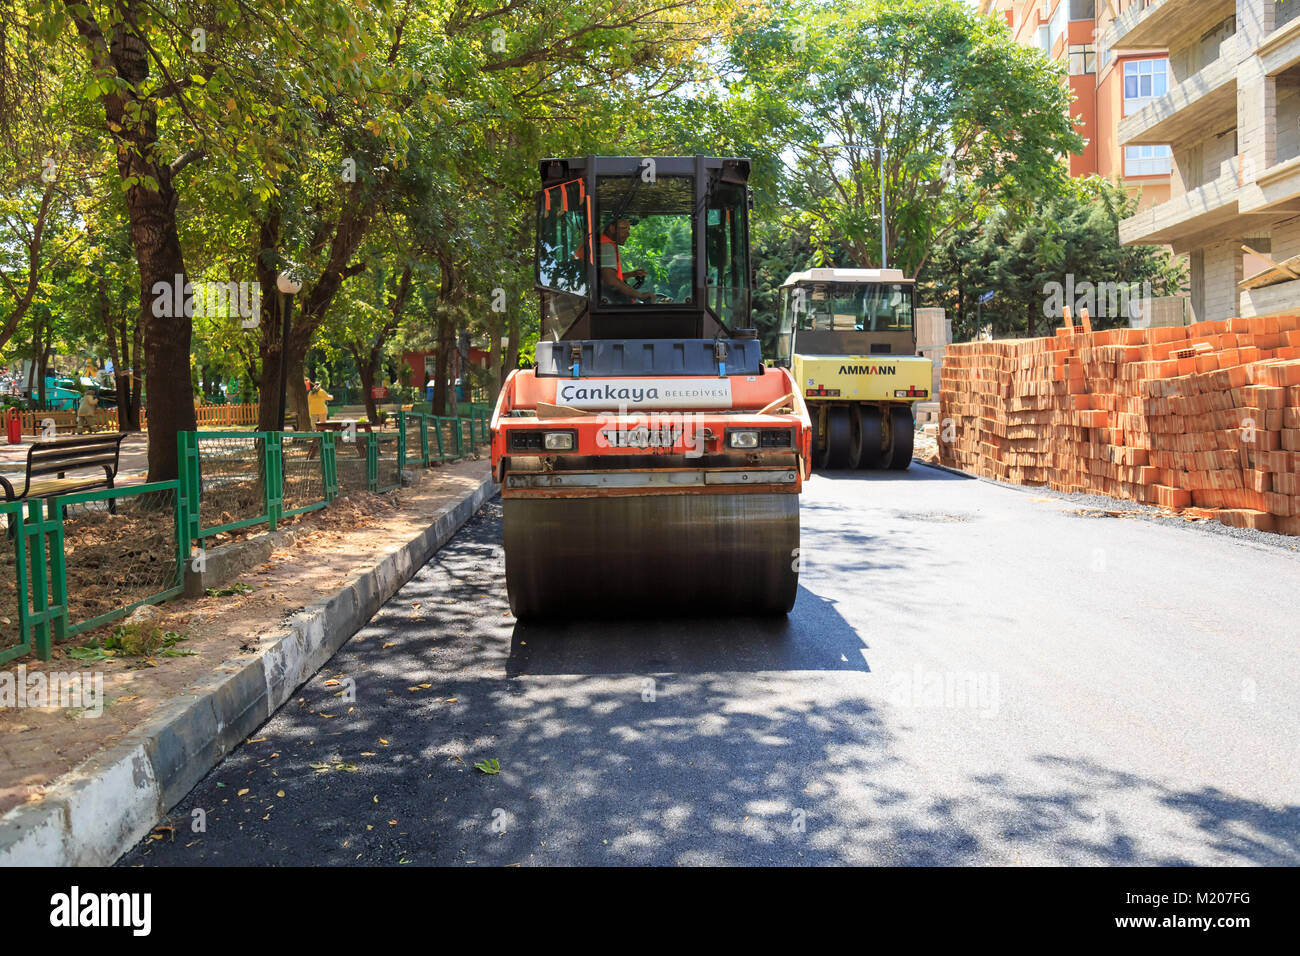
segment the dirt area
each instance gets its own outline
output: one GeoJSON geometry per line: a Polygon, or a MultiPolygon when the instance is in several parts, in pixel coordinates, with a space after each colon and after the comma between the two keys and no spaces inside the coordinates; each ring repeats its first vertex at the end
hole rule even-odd
{"type": "MultiPolygon", "coordinates": [[[[102,748],[112,744],[156,712],[170,697],[187,691],[216,668],[235,667],[259,648],[259,638],[291,614],[335,591],[381,555],[405,543],[430,523],[435,512],[488,475],[489,465],[485,458],[414,471],[420,478],[416,485],[383,495],[361,493],[337,500],[332,506],[291,520],[308,531],[289,548],[275,552],[267,563],[240,575],[238,593],[171,601],[161,606],[160,628],[185,636],[170,649],[188,656],[116,657],[92,662],[68,657],[70,649],[111,631],[105,627],[58,646],[53,660],[43,663],[30,656],[2,668],[12,672],[20,663],[28,672],[102,672],[105,705],[98,717],[78,708],[0,708],[0,814],[19,803],[39,800],[52,782],[102,748]]],[[[123,549],[116,531],[112,541],[94,538],[94,525],[104,523],[92,515],[69,516],[73,521],[88,518],[87,539],[69,553],[69,575],[74,564],[97,577],[103,600],[121,568],[94,562],[105,548],[123,549]]],[[[151,549],[146,537],[156,533],[145,515],[132,533],[140,551],[151,549]]],[[[261,533],[262,529],[210,539],[210,546],[261,533]]]]}
{"type": "Polygon", "coordinates": [[[914,458],[927,462],[933,463],[938,461],[938,425],[927,425],[917,427],[914,442],[914,458]]]}

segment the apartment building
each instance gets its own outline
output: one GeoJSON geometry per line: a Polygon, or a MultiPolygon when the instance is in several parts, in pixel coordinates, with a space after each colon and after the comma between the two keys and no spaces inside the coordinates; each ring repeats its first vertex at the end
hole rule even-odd
{"type": "Polygon", "coordinates": [[[1147,50],[1158,47],[1168,49],[1166,91],[1119,122],[1119,141],[1125,148],[1169,144],[1173,154],[1169,198],[1142,210],[1121,224],[1120,237],[1127,244],[1167,244],[1190,258],[1191,304],[1197,320],[1300,310],[1300,0],[1111,0],[1117,14],[1102,41],[1117,51],[1147,50]],[[1257,257],[1244,252],[1243,246],[1261,254],[1257,257]]]}
{"type": "Polygon", "coordinates": [[[1095,174],[1122,182],[1139,198],[1140,208],[1165,203],[1171,196],[1172,159],[1168,144],[1145,142],[1122,147],[1118,135],[1119,123],[1127,116],[1142,111],[1150,102],[1166,94],[1168,85],[1167,55],[1162,47],[1127,49],[1119,53],[1099,42],[1117,12],[1111,0],[980,0],[980,12],[1004,18],[1017,43],[1042,50],[1050,59],[1067,64],[1067,82],[1075,98],[1070,111],[1086,144],[1082,152],[1069,157],[1071,175],[1081,177],[1095,174]]]}

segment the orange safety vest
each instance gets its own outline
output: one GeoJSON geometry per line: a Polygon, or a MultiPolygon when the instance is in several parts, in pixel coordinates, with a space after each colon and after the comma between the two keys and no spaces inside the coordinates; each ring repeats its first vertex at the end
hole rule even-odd
{"type": "Polygon", "coordinates": [[[619,245],[613,239],[602,233],[601,238],[601,246],[607,243],[613,245],[616,259],[616,263],[617,277],[621,282],[624,278],[621,266],[621,258],[619,250],[619,245]]]}
{"type": "MultiPolygon", "coordinates": [[[[623,280],[624,276],[621,266],[621,257],[618,244],[614,242],[611,238],[602,233],[600,239],[602,246],[607,243],[613,245],[615,254],[617,276],[619,280],[623,280]]],[[[582,260],[586,259],[587,246],[585,244],[575,252],[574,258],[582,260]]]]}

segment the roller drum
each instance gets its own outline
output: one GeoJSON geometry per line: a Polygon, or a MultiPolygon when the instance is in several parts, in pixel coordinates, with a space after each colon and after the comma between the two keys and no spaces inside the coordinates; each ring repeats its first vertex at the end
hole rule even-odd
{"type": "Polygon", "coordinates": [[[505,498],[503,519],[507,585],[511,609],[518,619],[571,618],[592,615],[661,616],[672,612],[783,615],[793,607],[798,587],[799,507],[798,495],[756,493],[735,495],[673,494],[616,497],[505,498]]]}

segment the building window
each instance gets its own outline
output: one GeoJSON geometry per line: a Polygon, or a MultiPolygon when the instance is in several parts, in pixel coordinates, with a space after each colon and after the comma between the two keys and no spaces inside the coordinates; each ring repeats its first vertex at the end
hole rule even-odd
{"type": "Polygon", "coordinates": [[[1125,175],[1130,177],[1147,176],[1170,175],[1172,166],[1172,151],[1168,145],[1159,146],[1131,146],[1125,148],[1125,175]]]}
{"type": "Polygon", "coordinates": [[[1141,109],[1151,100],[1165,95],[1168,91],[1167,60],[1163,59],[1127,61],[1124,65],[1124,98],[1125,114],[1128,115],[1141,109]]]}
{"type": "Polygon", "coordinates": [[[1089,74],[1095,74],[1097,70],[1097,63],[1096,54],[1092,46],[1085,44],[1081,45],[1077,44],[1069,46],[1069,75],[1074,76],[1089,74]]]}
{"type": "Polygon", "coordinates": [[[1095,0],[1070,0],[1070,19],[1073,21],[1095,19],[1096,7],[1095,0]]]}

